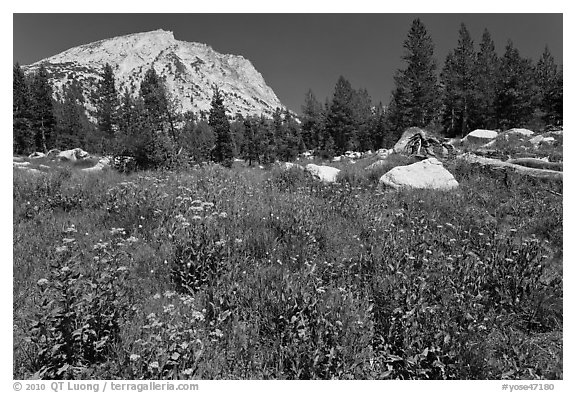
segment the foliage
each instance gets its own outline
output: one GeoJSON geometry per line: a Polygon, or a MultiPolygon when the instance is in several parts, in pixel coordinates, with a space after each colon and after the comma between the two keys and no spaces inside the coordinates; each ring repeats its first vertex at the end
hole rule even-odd
{"type": "Polygon", "coordinates": [[[209,121],[209,125],[214,131],[216,138],[213,156],[215,162],[221,163],[225,166],[229,167],[232,165],[233,153],[233,143],[230,130],[230,124],[227,118],[222,95],[219,89],[215,87],[210,110],[209,121]]]}
{"type": "Polygon", "coordinates": [[[390,160],[387,167],[365,172],[368,160],[342,165],[341,184],[322,184],[298,169],[269,171],[235,165],[230,171],[214,164],[179,172],[150,171],[127,175],[110,172],[96,177],[69,170],[32,178],[22,171],[14,174],[14,377],[64,378],[129,379],[138,378],[275,379],[443,379],[562,378],[562,341],[547,338],[562,336],[562,275],[556,258],[562,249],[562,202],[555,193],[562,193],[562,182],[497,173],[458,161],[445,163],[461,185],[455,193],[418,190],[383,192],[376,188],[379,175],[394,166],[407,164],[390,160]],[[68,334],[88,324],[81,335],[68,334]],[[39,323],[30,330],[29,319],[39,323]]]}

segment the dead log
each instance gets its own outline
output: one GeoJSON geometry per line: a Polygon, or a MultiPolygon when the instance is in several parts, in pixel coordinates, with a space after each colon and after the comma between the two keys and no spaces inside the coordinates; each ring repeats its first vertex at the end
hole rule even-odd
{"type": "Polygon", "coordinates": [[[496,169],[501,169],[508,168],[514,170],[515,172],[535,177],[563,180],[563,172],[547,169],[532,168],[516,164],[509,162],[505,162],[500,160],[477,156],[470,153],[465,153],[458,156],[458,158],[471,163],[476,163],[496,169]]]}
{"type": "Polygon", "coordinates": [[[553,170],[556,171],[563,171],[563,164],[556,162],[550,162],[535,158],[525,157],[527,158],[522,158],[510,159],[506,161],[510,163],[532,168],[553,170]]]}

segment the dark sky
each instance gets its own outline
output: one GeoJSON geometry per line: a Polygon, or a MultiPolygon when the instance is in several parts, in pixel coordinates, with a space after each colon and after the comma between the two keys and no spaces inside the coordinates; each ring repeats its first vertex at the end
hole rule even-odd
{"type": "Polygon", "coordinates": [[[459,26],[462,21],[468,27],[477,48],[484,28],[488,28],[496,45],[498,53],[502,54],[507,40],[511,39],[522,55],[537,61],[547,43],[558,64],[563,64],[562,38],[563,24],[562,14],[14,14],[14,63],[28,64],[79,45],[120,35],[158,29],[173,31],[176,39],[206,43],[219,52],[243,55],[250,60],[282,102],[291,109],[299,112],[306,92],[310,87],[321,101],[332,94],[337,78],[342,75],[349,80],[354,88],[367,88],[374,102],[388,103],[394,85],[393,76],[395,71],[404,66],[401,60],[402,46],[413,19],[420,17],[434,41],[436,58],[440,69],[448,52],[456,46],[459,26]]]}

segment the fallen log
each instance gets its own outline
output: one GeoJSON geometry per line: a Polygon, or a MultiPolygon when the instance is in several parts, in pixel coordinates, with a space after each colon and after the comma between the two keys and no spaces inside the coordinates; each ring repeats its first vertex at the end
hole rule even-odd
{"type": "Polygon", "coordinates": [[[532,168],[553,170],[556,171],[563,171],[563,164],[556,162],[550,162],[535,158],[525,157],[527,158],[522,158],[510,159],[506,161],[510,163],[532,168]]]}
{"type": "Polygon", "coordinates": [[[499,169],[509,168],[519,173],[535,177],[563,180],[563,172],[547,169],[532,168],[516,164],[509,162],[505,162],[500,160],[477,156],[470,153],[465,153],[456,157],[458,158],[471,163],[475,163],[499,169]]]}

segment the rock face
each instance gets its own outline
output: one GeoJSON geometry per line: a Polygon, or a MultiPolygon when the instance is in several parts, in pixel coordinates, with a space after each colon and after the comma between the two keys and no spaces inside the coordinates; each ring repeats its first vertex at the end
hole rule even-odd
{"type": "Polygon", "coordinates": [[[110,168],[111,158],[107,157],[104,157],[99,160],[97,164],[92,167],[82,169],[83,172],[99,172],[104,170],[110,168]]]}
{"type": "Polygon", "coordinates": [[[475,143],[480,143],[484,144],[489,142],[498,136],[498,131],[478,129],[469,133],[463,140],[464,142],[475,143]]]}
{"type": "Polygon", "coordinates": [[[435,158],[430,158],[410,165],[395,167],[381,177],[379,181],[380,185],[390,187],[395,189],[404,188],[435,189],[433,190],[451,190],[458,187],[458,183],[452,174],[443,167],[442,163],[435,158]]]}
{"type": "Polygon", "coordinates": [[[107,39],[72,48],[56,55],[21,68],[27,73],[36,71],[41,64],[45,65],[56,94],[61,95],[64,86],[74,82],[80,83],[88,111],[96,108],[92,99],[104,65],[108,63],[112,66],[116,80],[116,90],[122,92],[126,88],[135,95],[139,92],[141,82],[146,72],[153,67],[161,78],[165,78],[166,87],[176,102],[176,107],[184,111],[209,111],[214,85],[219,87],[224,97],[225,106],[229,115],[264,115],[270,117],[277,107],[284,108],[275,94],[249,60],[239,55],[221,54],[204,44],[176,40],[172,32],[157,30],[107,39]]]}
{"type": "Polygon", "coordinates": [[[315,177],[324,182],[332,183],[336,182],[337,176],[340,170],[336,168],[328,166],[321,166],[313,164],[308,164],[305,169],[315,177]]]}
{"type": "Polygon", "coordinates": [[[408,141],[416,134],[420,134],[424,138],[426,137],[426,133],[423,129],[416,127],[410,127],[404,131],[400,138],[393,147],[393,151],[396,153],[402,153],[405,149],[408,141]]]}
{"type": "Polygon", "coordinates": [[[69,161],[75,161],[89,157],[89,154],[85,151],[79,148],[69,150],[61,151],[57,156],[59,159],[69,161]]]}

